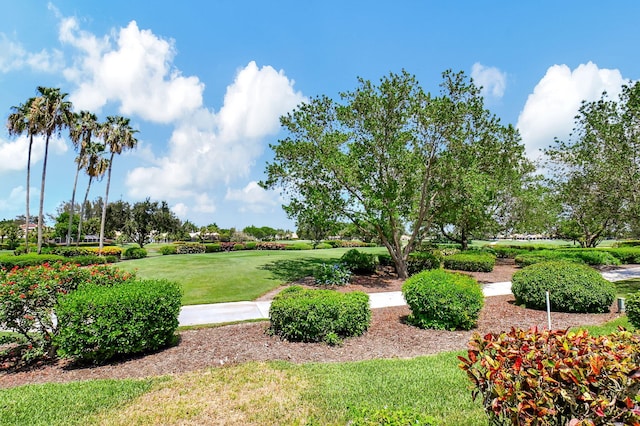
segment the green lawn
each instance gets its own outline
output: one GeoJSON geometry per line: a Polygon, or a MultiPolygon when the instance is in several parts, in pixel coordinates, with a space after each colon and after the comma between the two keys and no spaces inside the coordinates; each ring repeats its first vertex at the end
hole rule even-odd
{"type": "MultiPolygon", "coordinates": [[[[205,254],[156,256],[140,259],[120,262],[117,266],[122,269],[131,271],[135,270],[140,278],[160,278],[178,282],[184,290],[183,304],[185,305],[252,300],[283,284],[312,274],[314,268],[323,263],[336,262],[349,249],[337,249],[307,250],[260,251],[256,250],[205,254]]],[[[361,251],[381,254],[387,252],[383,247],[357,249],[361,251]]]]}

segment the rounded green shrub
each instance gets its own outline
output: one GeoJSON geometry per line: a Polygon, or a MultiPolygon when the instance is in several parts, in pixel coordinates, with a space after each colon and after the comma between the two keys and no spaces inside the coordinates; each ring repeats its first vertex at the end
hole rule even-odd
{"type": "Polygon", "coordinates": [[[314,280],[316,285],[345,285],[349,283],[351,276],[351,271],[342,264],[326,264],[324,263],[314,270],[314,280]]]}
{"type": "Polygon", "coordinates": [[[318,249],[330,249],[334,247],[330,244],[324,242],[320,242],[322,243],[317,244],[315,248],[318,249]]]}
{"type": "Polygon", "coordinates": [[[206,252],[206,247],[203,243],[190,242],[180,244],[176,246],[176,254],[200,254],[206,252]]]}
{"type": "Polygon", "coordinates": [[[353,273],[362,274],[370,274],[375,272],[378,262],[378,258],[376,255],[362,252],[355,249],[350,249],[341,256],[340,261],[343,265],[353,273]]]}
{"type": "Polygon", "coordinates": [[[464,252],[444,257],[444,268],[447,269],[460,271],[479,272],[492,272],[495,265],[495,256],[489,253],[483,252],[464,252]]]}
{"type": "Polygon", "coordinates": [[[450,330],[460,329],[467,330],[476,326],[479,314],[484,304],[484,296],[476,280],[469,276],[445,271],[440,269],[434,269],[416,274],[406,280],[402,287],[402,292],[407,303],[411,309],[411,313],[408,318],[408,322],[421,328],[426,328],[450,330]]]}
{"type": "Polygon", "coordinates": [[[343,338],[362,335],[368,328],[371,320],[371,311],[369,307],[369,296],[363,292],[340,293],[332,290],[312,289],[304,289],[299,286],[291,286],[278,294],[272,302],[269,313],[271,322],[270,333],[290,341],[313,342],[325,342],[329,344],[340,344],[343,338]]]}
{"type": "Polygon", "coordinates": [[[144,248],[134,247],[129,247],[124,251],[123,256],[127,259],[139,259],[147,257],[147,252],[144,248]]]}
{"type": "Polygon", "coordinates": [[[425,270],[438,269],[441,267],[442,261],[442,257],[434,253],[430,252],[414,252],[409,255],[407,263],[407,268],[409,275],[413,275],[425,270]]]}
{"type": "Polygon", "coordinates": [[[177,246],[175,245],[166,245],[159,248],[159,252],[163,255],[172,255],[177,254],[177,246]]]}
{"type": "Polygon", "coordinates": [[[608,312],[615,297],[615,289],[613,285],[602,277],[600,273],[586,265],[565,261],[555,261],[532,264],[515,273],[512,278],[512,291],[518,304],[524,304],[527,308],[546,310],[546,292],[548,291],[552,311],[576,313],[599,313],[608,312]]]}
{"type": "Polygon", "coordinates": [[[223,249],[221,244],[219,243],[213,243],[209,244],[205,244],[205,251],[206,253],[221,252],[223,249]]]}
{"type": "Polygon", "coordinates": [[[144,280],[108,286],[87,285],[61,298],[56,309],[59,333],[54,339],[60,355],[86,361],[103,362],[118,356],[128,355],[152,351],[169,345],[174,342],[181,302],[181,289],[177,283],[164,280],[144,280]]]}

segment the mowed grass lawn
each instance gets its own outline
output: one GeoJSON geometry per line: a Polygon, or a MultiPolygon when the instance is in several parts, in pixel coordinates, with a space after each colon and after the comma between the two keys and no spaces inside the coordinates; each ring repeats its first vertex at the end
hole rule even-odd
{"type": "MultiPolygon", "coordinates": [[[[165,279],[178,282],[184,290],[183,304],[188,305],[253,300],[267,292],[283,284],[312,274],[314,269],[323,263],[337,262],[342,255],[350,249],[344,248],[335,249],[264,251],[253,250],[202,254],[156,256],[120,262],[117,266],[123,270],[136,271],[139,278],[147,279],[165,279]]],[[[381,247],[359,248],[360,251],[378,254],[386,253],[386,249],[381,247]]]]}

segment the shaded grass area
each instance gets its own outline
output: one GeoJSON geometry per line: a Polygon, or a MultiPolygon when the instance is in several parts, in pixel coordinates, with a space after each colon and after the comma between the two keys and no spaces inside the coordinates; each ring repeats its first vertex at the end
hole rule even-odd
{"type": "Polygon", "coordinates": [[[0,424],[21,426],[28,425],[32,426],[65,425],[86,425],[88,417],[102,411],[117,407],[129,401],[150,390],[154,380],[97,380],[60,384],[48,384],[28,385],[0,391],[0,424]]]}
{"type": "Polygon", "coordinates": [[[617,281],[613,283],[616,288],[616,292],[619,297],[627,297],[637,292],[640,288],[640,278],[636,278],[627,280],[617,281]]]}
{"type": "MultiPolygon", "coordinates": [[[[312,274],[314,268],[322,263],[337,262],[347,248],[333,249],[292,251],[245,251],[184,255],[158,256],[118,263],[119,268],[130,271],[136,271],[138,276],[145,279],[165,279],[178,282],[184,290],[183,305],[201,304],[253,300],[265,293],[287,282],[296,280],[312,274]]],[[[364,248],[359,250],[375,253],[385,253],[385,248],[364,248]]]]}

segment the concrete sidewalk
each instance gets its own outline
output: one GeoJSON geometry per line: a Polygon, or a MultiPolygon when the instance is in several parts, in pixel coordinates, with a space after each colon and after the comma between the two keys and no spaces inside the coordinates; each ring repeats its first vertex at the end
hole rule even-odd
{"type": "MultiPolygon", "coordinates": [[[[256,319],[268,319],[271,301],[243,301],[237,302],[222,303],[203,305],[194,305],[182,307],[179,317],[179,325],[184,326],[223,323],[256,319]]],[[[370,301],[370,308],[375,309],[385,307],[402,306],[406,303],[400,291],[393,292],[369,293],[370,301]]],[[[604,278],[612,282],[634,278],[640,278],[640,267],[624,269],[619,269],[601,273],[604,278]]],[[[485,297],[511,294],[511,282],[501,282],[497,283],[482,284],[482,289],[485,297]]]]}

